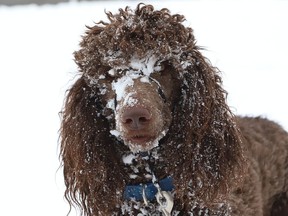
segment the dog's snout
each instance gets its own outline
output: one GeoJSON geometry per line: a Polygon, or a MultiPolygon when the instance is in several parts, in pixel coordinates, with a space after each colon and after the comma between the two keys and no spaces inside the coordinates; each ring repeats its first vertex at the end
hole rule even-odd
{"type": "Polygon", "coordinates": [[[122,121],[125,127],[134,130],[144,129],[145,127],[149,122],[151,118],[151,113],[146,109],[144,108],[135,107],[125,110],[122,116],[122,121]]]}

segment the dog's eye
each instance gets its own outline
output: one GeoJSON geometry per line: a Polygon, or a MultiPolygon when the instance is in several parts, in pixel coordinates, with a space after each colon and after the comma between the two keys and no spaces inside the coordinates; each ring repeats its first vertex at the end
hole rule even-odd
{"type": "Polygon", "coordinates": [[[161,97],[166,104],[167,99],[166,96],[160,86],[158,89],[158,93],[161,97]]]}
{"type": "Polygon", "coordinates": [[[170,98],[174,92],[172,91],[173,87],[174,86],[178,84],[174,81],[177,80],[175,77],[176,76],[175,69],[168,64],[164,64],[163,66],[163,70],[155,72],[150,75],[150,79],[158,85],[158,94],[160,95],[164,102],[170,101],[170,98]]]}
{"type": "Polygon", "coordinates": [[[118,78],[126,74],[129,69],[111,69],[107,72],[106,77],[107,77],[111,79],[111,78],[116,79],[114,78],[118,78]]]}

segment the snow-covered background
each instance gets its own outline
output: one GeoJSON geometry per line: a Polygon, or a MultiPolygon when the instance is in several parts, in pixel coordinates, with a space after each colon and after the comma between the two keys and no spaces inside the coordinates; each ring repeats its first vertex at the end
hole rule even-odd
{"type": "MultiPolygon", "coordinates": [[[[60,5],[0,7],[0,165],[0,214],[7,216],[25,215],[34,216],[65,216],[69,208],[63,198],[64,188],[63,183],[62,170],[57,171],[59,166],[58,151],[58,131],[60,122],[58,114],[62,106],[65,89],[73,83],[73,78],[77,69],[73,62],[72,52],[77,49],[80,36],[85,30],[85,25],[92,25],[94,21],[105,19],[104,9],[114,12],[120,7],[131,6],[135,9],[136,1],[99,1],[101,2],[64,3],[60,5]]],[[[229,103],[236,114],[262,115],[270,118],[280,123],[288,130],[288,29],[287,25],[288,17],[288,1],[275,0],[263,1],[196,0],[194,1],[143,1],[147,3],[153,3],[156,8],[169,7],[173,13],[180,13],[185,15],[189,24],[194,30],[199,45],[206,47],[205,55],[211,59],[212,63],[223,71],[224,84],[229,93],[229,103]]],[[[76,215],[73,210],[71,215],[76,215]]]]}

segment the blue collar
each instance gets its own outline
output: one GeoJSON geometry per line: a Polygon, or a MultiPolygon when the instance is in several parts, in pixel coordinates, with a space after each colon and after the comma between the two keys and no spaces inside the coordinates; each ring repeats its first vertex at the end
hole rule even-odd
{"type": "MultiPolygon", "coordinates": [[[[148,201],[152,201],[155,197],[158,191],[155,185],[151,181],[151,183],[135,185],[128,185],[125,187],[124,194],[124,199],[127,200],[135,199],[137,201],[142,201],[143,199],[143,190],[148,201]]],[[[170,192],[174,189],[173,180],[171,176],[169,176],[159,181],[159,185],[162,191],[170,191],[170,192]]]]}

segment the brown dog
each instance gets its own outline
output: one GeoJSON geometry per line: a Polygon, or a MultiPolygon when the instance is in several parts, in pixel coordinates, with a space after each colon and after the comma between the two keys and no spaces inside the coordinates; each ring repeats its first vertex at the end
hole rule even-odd
{"type": "Polygon", "coordinates": [[[116,14],[107,13],[110,23],[101,22],[88,29],[80,45],[81,49],[75,53],[75,60],[82,75],[69,90],[62,113],[61,138],[61,154],[63,161],[65,182],[67,187],[65,195],[71,205],[77,205],[84,214],[89,216],[106,215],[219,215],[255,216],[287,215],[288,167],[288,135],[281,127],[270,121],[260,118],[235,118],[225,101],[226,93],[223,89],[219,71],[203,57],[195,41],[192,30],[182,24],[184,17],[178,14],[172,16],[168,9],[156,10],[150,5],[139,4],[135,11],[127,8],[116,14]]]}

